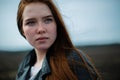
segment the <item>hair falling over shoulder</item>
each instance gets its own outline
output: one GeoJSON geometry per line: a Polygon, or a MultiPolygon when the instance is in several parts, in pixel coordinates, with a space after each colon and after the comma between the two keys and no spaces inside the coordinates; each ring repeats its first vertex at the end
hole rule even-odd
{"type": "MultiPolygon", "coordinates": [[[[77,77],[70,68],[69,64],[67,63],[69,63],[65,55],[66,50],[75,50],[79,55],[79,53],[75,48],[72,43],[70,38],[66,29],[66,27],[64,23],[61,15],[54,3],[53,0],[21,0],[19,5],[18,8],[17,19],[17,23],[19,31],[24,38],[22,26],[23,21],[22,16],[24,9],[28,4],[38,2],[46,4],[50,9],[53,15],[57,25],[57,36],[56,40],[52,46],[50,48],[48,53],[50,53],[50,62],[49,60],[50,64],[49,62],[51,69],[51,74],[48,75],[46,79],[47,80],[78,80],[77,77]]],[[[84,67],[88,69],[87,70],[90,72],[88,73],[91,73],[86,64],[86,63],[80,54],[79,57],[83,59],[84,63],[84,67]]],[[[94,68],[96,72],[98,77],[100,77],[99,74],[95,68],[94,68]]],[[[102,80],[101,77],[100,80],[102,80]]],[[[94,78],[93,80],[95,80],[94,78]]]]}

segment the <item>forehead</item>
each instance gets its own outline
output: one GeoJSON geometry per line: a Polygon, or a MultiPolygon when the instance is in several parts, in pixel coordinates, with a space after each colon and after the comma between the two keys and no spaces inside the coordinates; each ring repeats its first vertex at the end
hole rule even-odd
{"type": "Polygon", "coordinates": [[[23,12],[23,18],[36,17],[40,16],[38,17],[42,16],[40,17],[48,15],[52,15],[52,14],[49,8],[46,4],[38,2],[36,3],[31,3],[26,6],[23,12]]]}

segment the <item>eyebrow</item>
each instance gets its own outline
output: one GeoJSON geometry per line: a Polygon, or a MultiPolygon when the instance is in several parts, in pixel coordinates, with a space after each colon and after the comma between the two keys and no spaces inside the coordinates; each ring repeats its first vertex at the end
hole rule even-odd
{"type": "Polygon", "coordinates": [[[34,18],[29,18],[23,21],[27,22],[32,21],[36,19],[34,18]]]}
{"type": "Polygon", "coordinates": [[[46,18],[53,17],[53,15],[49,15],[42,17],[42,19],[46,18]]]}
{"type": "MultiPolygon", "coordinates": [[[[37,19],[35,18],[29,18],[24,21],[26,22],[31,21],[37,19]]],[[[48,16],[43,16],[42,19],[48,18],[51,17],[53,18],[53,15],[46,15],[48,16]]]]}

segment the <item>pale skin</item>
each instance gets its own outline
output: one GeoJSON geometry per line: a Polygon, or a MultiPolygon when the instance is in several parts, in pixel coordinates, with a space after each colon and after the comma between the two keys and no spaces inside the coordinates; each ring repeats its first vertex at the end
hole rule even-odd
{"type": "Polygon", "coordinates": [[[42,3],[38,2],[39,3],[34,3],[28,4],[25,8],[23,12],[23,23],[22,27],[23,29],[23,33],[26,38],[26,39],[35,49],[37,57],[37,60],[35,64],[34,63],[34,67],[38,68],[38,67],[42,66],[42,63],[45,56],[47,52],[50,47],[54,42],[56,39],[57,34],[56,27],[57,29],[56,24],[56,23],[52,14],[48,6],[42,3]]]}

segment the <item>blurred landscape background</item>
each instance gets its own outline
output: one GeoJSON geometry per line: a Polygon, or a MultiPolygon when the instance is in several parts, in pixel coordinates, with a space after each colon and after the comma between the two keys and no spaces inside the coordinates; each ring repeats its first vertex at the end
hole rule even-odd
{"type": "MultiPolygon", "coordinates": [[[[109,45],[93,46],[77,46],[77,48],[81,49],[84,53],[89,55],[92,59],[96,67],[100,73],[103,78],[103,80],[120,80],[119,71],[120,71],[119,67],[120,69],[120,45],[118,44],[112,44],[114,45],[109,45]]],[[[15,78],[17,71],[19,65],[21,61],[24,57],[29,51],[12,52],[1,51],[0,52],[0,80],[15,80],[15,78]]]]}
{"type": "MultiPolygon", "coordinates": [[[[84,53],[89,55],[92,59],[95,64],[96,67],[99,71],[103,78],[103,80],[120,80],[119,73],[120,69],[120,0],[53,0],[56,5],[60,11],[64,20],[69,33],[73,43],[77,48],[81,49],[84,53]]],[[[0,0],[0,80],[15,80],[15,76],[17,72],[18,67],[21,61],[24,57],[32,48],[28,43],[20,34],[18,30],[16,20],[18,5],[20,0],[0,0]]]]}

